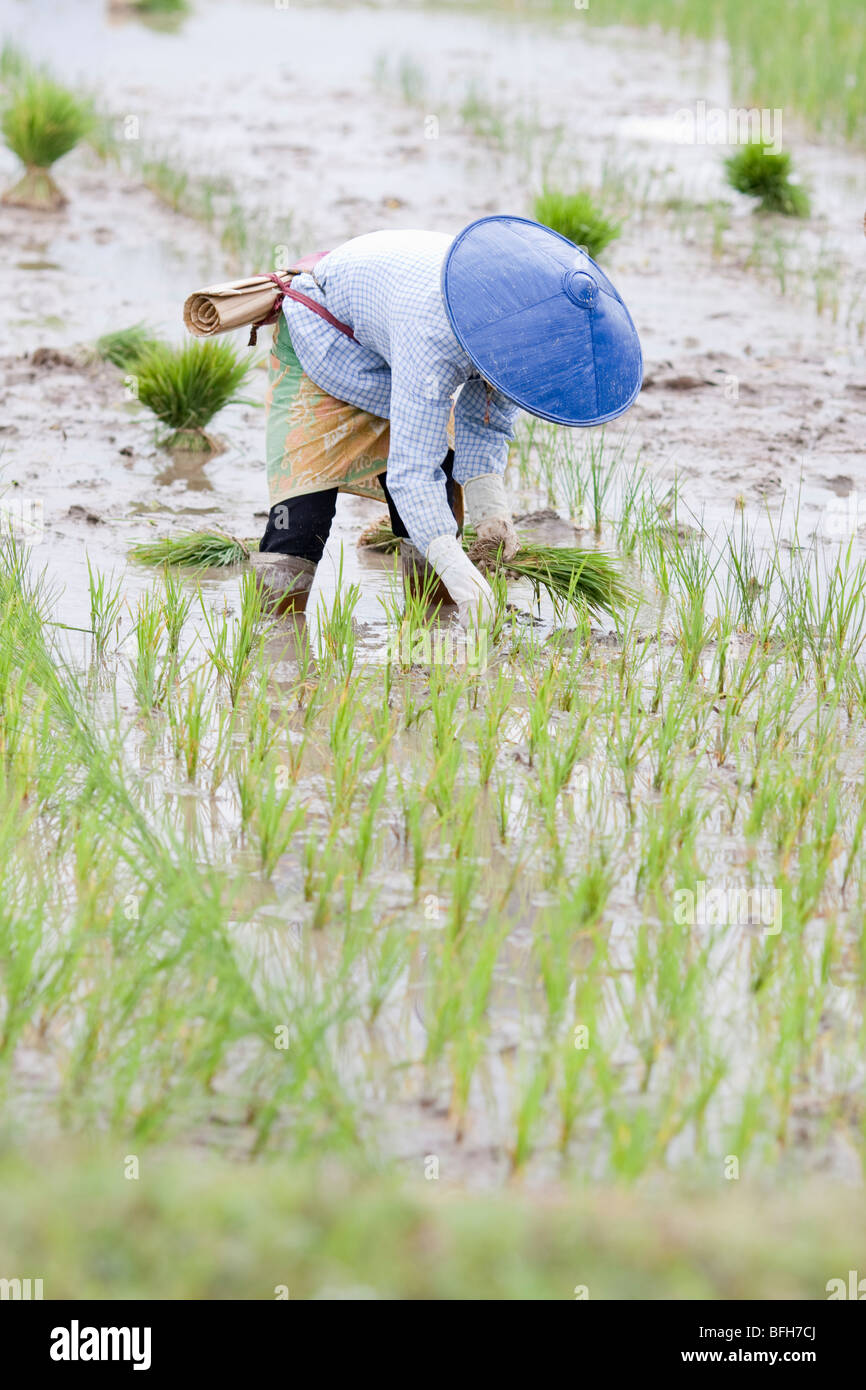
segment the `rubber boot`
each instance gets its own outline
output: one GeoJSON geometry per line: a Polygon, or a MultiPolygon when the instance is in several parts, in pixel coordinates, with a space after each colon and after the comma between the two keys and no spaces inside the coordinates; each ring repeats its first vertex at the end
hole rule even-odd
{"type": "Polygon", "coordinates": [[[300,557],[273,552],[254,552],[250,557],[262,593],[265,606],[275,614],[301,613],[305,611],[317,566],[310,560],[300,557]]]}

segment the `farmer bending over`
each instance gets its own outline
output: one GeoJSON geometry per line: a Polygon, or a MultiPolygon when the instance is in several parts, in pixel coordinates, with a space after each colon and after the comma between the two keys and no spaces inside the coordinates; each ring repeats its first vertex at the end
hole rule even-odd
{"type": "Polygon", "coordinates": [[[333,520],[339,490],[386,500],[407,576],[432,566],[466,624],[491,621],[495,609],[491,589],[458,541],[464,503],[479,539],[511,558],[518,544],[502,479],[518,409],[563,425],[598,425],[626,411],[640,389],[642,364],[639,340],[627,310],[611,283],[587,255],[557,233],[520,217],[496,216],[476,220],[455,238],[426,231],[377,231],[356,238],[321,257],[309,257],[282,302],[269,367],[267,454],[270,513],[257,561],[262,581],[284,607],[303,608],[333,520]]]}

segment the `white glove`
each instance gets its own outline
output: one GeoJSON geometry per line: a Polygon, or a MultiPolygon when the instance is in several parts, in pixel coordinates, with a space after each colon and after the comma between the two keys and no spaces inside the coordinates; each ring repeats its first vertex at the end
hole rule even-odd
{"type": "Polygon", "coordinates": [[[457,537],[449,535],[442,535],[431,541],[426,551],[426,559],[439,576],[452,599],[457,605],[461,624],[464,628],[492,624],[495,618],[496,606],[494,596],[486,580],[468,558],[457,537]]]}
{"type": "Polygon", "coordinates": [[[520,546],[514,527],[503,481],[499,474],[492,473],[473,478],[463,484],[464,496],[469,519],[476,531],[478,541],[501,548],[504,559],[513,558],[520,546]]]}

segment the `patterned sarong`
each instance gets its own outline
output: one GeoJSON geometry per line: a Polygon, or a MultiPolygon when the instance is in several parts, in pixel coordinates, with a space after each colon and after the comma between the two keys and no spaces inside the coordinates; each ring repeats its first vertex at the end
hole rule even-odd
{"type": "Polygon", "coordinates": [[[319,389],[304,372],[293,349],[285,318],[281,314],[275,329],[268,367],[269,384],[266,399],[266,452],[269,499],[271,507],[290,498],[335,487],[384,502],[384,495],[376,477],[385,471],[389,449],[389,421],[338,400],[319,389]]]}

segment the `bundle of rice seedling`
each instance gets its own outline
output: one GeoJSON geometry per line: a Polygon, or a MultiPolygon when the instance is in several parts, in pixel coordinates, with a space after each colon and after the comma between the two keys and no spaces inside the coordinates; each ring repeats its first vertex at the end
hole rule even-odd
{"type": "Polygon", "coordinates": [[[143,352],[158,341],[145,323],[139,322],[128,328],[105,334],[97,340],[96,350],[99,357],[124,370],[130,369],[143,352]]]}
{"type": "Polygon", "coordinates": [[[13,80],[11,94],[5,103],[0,124],[4,141],[25,165],[26,172],[17,184],[2,195],[3,203],[44,211],[55,211],[68,202],[51,175],[50,168],[91,132],[95,118],[91,102],[60,85],[44,72],[26,70],[13,80]]]}
{"type": "Polygon", "coordinates": [[[759,199],[759,207],[762,211],[777,212],[787,216],[808,217],[810,212],[810,200],[806,189],[791,176],[791,156],[789,152],[774,153],[765,142],[757,141],[748,144],[725,160],[728,184],[737,191],[759,199]]]}
{"type": "Polygon", "coordinates": [[[254,550],[258,550],[258,540],[245,541],[220,531],[191,531],[175,537],[137,544],[131,547],[130,554],[133,559],[149,565],[200,569],[228,566],[245,562],[254,550]]]}
{"type": "Polygon", "coordinates": [[[173,433],[164,441],[165,447],[209,451],[214,447],[203,429],[225,405],[238,399],[236,394],[254,363],[249,357],[240,357],[230,341],[191,341],[178,348],[158,342],[145,345],[136,357],[134,363],[138,397],[173,433]]]}
{"type": "Polygon", "coordinates": [[[496,555],[484,560],[476,550],[471,557],[483,569],[493,572],[503,572],[509,577],[528,580],[533,586],[537,596],[541,589],[545,590],[558,610],[565,606],[579,610],[584,607],[595,616],[605,612],[615,616],[625,610],[637,597],[623,577],[614,558],[602,552],[524,544],[512,559],[503,562],[496,555]]]}
{"type": "Polygon", "coordinates": [[[556,190],[546,189],[535,199],[534,210],[535,219],[585,249],[590,257],[597,259],[607,246],[621,234],[621,224],[606,217],[594,201],[590,194],[584,191],[568,194],[556,190]]]}
{"type": "MultiPolygon", "coordinates": [[[[566,547],[553,547],[524,543],[513,558],[506,561],[500,557],[497,548],[478,542],[472,527],[466,526],[461,537],[464,548],[476,565],[488,574],[499,573],[511,578],[529,580],[538,595],[540,590],[546,591],[557,608],[569,607],[579,610],[585,607],[593,614],[604,612],[617,615],[638,598],[622,575],[614,558],[602,552],[566,547]]],[[[394,552],[400,545],[386,519],[369,525],[359,538],[359,544],[384,553],[394,552]]]]}

